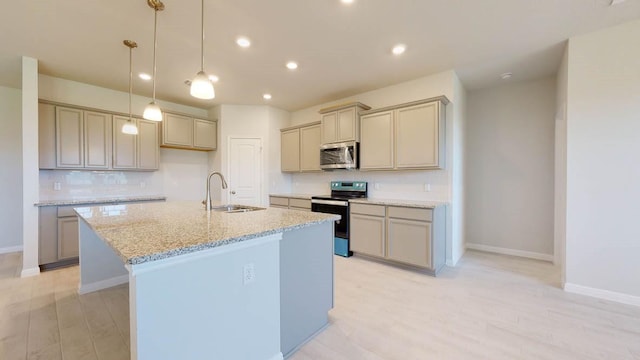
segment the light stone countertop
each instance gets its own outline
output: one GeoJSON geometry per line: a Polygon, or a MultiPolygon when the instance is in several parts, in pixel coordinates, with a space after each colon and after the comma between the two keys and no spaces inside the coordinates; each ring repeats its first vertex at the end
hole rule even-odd
{"type": "Polygon", "coordinates": [[[104,204],[110,204],[127,202],[146,201],[166,201],[166,196],[153,195],[151,196],[130,196],[108,197],[76,198],[72,199],[46,200],[33,204],[38,207],[54,206],[77,205],[104,204]]]}
{"type": "Polygon", "coordinates": [[[89,207],[75,208],[78,214],[116,253],[127,264],[138,264],[225,245],[277,233],[301,228],[312,225],[339,220],[339,215],[297,211],[273,208],[240,213],[207,212],[200,202],[165,202],[161,203],[127,204],[115,210],[107,206],[101,207],[89,207]]]}
{"type": "Polygon", "coordinates": [[[363,198],[361,199],[350,199],[349,202],[352,203],[356,203],[376,205],[397,206],[405,207],[422,208],[426,208],[431,209],[435,208],[439,206],[445,206],[449,204],[447,202],[435,201],[421,201],[409,200],[389,199],[367,198],[363,198]]]}
{"type": "Polygon", "coordinates": [[[287,194],[283,193],[277,194],[278,193],[273,193],[268,196],[293,198],[310,200],[312,196],[320,196],[323,194],[311,194],[291,193],[287,194]]]}

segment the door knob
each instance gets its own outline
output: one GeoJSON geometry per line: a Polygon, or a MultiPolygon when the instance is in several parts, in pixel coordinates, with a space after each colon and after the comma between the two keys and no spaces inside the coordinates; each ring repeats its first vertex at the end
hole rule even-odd
{"type": "Polygon", "coordinates": [[[235,191],[231,191],[231,194],[234,195],[237,193],[235,191]]]}

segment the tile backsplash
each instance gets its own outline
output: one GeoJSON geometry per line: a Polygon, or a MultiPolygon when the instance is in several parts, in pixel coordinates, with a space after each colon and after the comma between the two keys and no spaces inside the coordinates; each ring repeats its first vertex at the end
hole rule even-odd
{"type": "Polygon", "coordinates": [[[347,171],[341,170],[318,173],[302,173],[293,175],[291,193],[314,194],[330,194],[329,181],[368,181],[368,197],[407,200],[438,201],[450,201],[450,188],[448,184],[449,175],[446,170],[414,171],[347,171]]]}
{"type": "Polygon", "coordinates": [[[40,170],[40,200],[81,199],[142,195],[158,195],[163,193],[162,179],[154,172],[97,171],[59,170],[40,170]]]}

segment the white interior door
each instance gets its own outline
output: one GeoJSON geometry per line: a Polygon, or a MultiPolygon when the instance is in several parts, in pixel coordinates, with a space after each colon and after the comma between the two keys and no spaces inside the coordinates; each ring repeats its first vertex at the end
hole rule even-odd
{"type": "Polygon", "coordinates": [[[261,205],[262,191],[262,139],[258,138],[229,138],[229,154],[228,159],[229,177],[228,181],[229,203],[235,204],[254,205],[261,205]]]}

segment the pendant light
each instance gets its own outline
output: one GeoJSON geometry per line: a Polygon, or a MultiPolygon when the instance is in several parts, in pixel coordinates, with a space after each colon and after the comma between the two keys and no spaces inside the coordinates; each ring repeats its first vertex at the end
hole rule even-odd
{"type": "Polygon", "coordinates": [[[143,118],[149,120],[158,121],[162,121],[162,113],[160,107],[155,103],[156,97],[156,61],[157,39],[157,15],[158,11],[164,10],[164,4],[159,0],[147,0],[147,4],[154,9],[154,39],[153,62],[153,88],[152,101],[146,107],[143,114],[143,118]]]}
{"type": "Polygon", "coordinates": [[[212,82],[204,71],[204,0],[201,0],[201,66],[201,70],[197,73],[195,77],[191,82],[190,90],[190,94],[194,97],[201,99],[213,99],[215,95],[214,87],[212,82]]]}
{"type": "Polygon", "coordinates": [[[123,134],[138,135],[138,129],[135,123],[132,118],[132,91],[133,87],[132,82],[133,75],[132,70],[132,50],[137,47],[137,42],[130,40],[123,40],[123,44],[129,48],[129,120],[122,126],[121,130],[123,134]]]}

